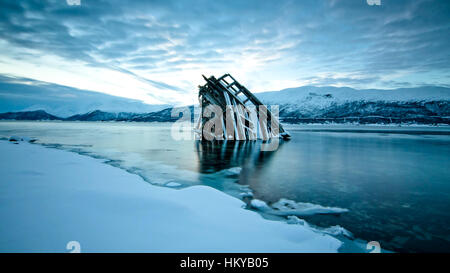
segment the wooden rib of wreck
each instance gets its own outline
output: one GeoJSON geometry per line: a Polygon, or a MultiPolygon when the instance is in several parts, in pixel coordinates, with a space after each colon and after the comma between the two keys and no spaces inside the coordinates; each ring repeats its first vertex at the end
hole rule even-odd
{"type": "Polygon", "coordinates": [[[209,78],[203,76],[206,82],[204,86],[199,86],[199,101],[202,111],[198,119],[195,127],[195,131],[200,139],[217,140],[255,140],[257,139],[268,140],[272,138],[290,138],[289,134],[280,123],[277,115],[273,115],[271,111],[254,95],[245,87],[238,82],[230,74],[226,74],[217,79],[213,75],[209,78]],[[205,125],[214,118],[216,119],[213,127],[205,130],[205,125]]]}

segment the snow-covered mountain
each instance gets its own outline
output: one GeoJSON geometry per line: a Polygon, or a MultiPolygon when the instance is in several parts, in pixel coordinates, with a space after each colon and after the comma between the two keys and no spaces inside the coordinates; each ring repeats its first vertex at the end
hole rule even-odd
{"type": "Polygon", "coordinates": [[[9,112],[33,112],[37,110],[42,110],[52,115],[64,118],[77,114],[82,114],[93,111],[98,110],[115,113],[123,112],[144,113],[152,112],[161,110],[171,106],[167,104],[158,104],[150,105],[138,100],[114,96],[102,93],[86,90],[29,79],[21,78],[17,78],[0,75],[0,113],[9,112]]]}
{"type": "MultiPolygon", "coordinates": [[[[98,110],[88,112],[84,114],[77,114],[66,118],[52,115],[43,110],[14,112],[0,113],[0,120],[50,120],[73,121],[124,121],[147,122],[174,122],[179,119],[180,113],[184,113],[185,107],[175,108],[175,110],[180,110],[173,112],[173,108],[167,108],[160,111],[145,113],[121,112],[106,112],[98,110]],[[179,116],[176,116],[177,112],[179,116]],[[171,114],[174,113],[174,116],[171,114]]],[[[194,110],[193,106],[188,106],[192,114],[194,110]]],[[[193,121],[193,114],[190,119],[193,121]]]]}
{"type": "MultiPolygon", "coordinates": [[[[178,120],[178,117],[172,117],[172,112],[173,108],[167,108],[162,110],[153,112],[145,113],[120,112],[118,113],[110,112],[106,112],[98,110],[89,112],[84,114],[78,114],[61,120],[76,121],[125,121],[148,122],[174,122],[178,120]]],[[[189,106],[192,113],[193,111],[193,106],[189,106]]],[[[1,120],[1,113],[0,118],[1,120]]]]}
{"type": "Polygon", "coordinates": [[[379,90],[375,89],[359,90],[346,87],[341,88],[335,87],[319,87],[306,86],[295,88],[291,88],[273,92],[256,93],[257,97],[264,103],[268,105],[279,105],[280,117],[286,121],[299,122],[311,122],[323,120],[328,121],[361,121],[361,117],[369,122],[375,122],[387,119],[391,122],[406,122],[415,121],[429,123],[441,122],[450,116],[450,88],[440,87],[433,87],[405,88],[390,90],[379,90]]]}
{"type": "Polygon", "coordinates": [[[389,90],[381,89],[364,89],[360,90],[347,87],[335,87],[329,86],[325,87],[305,86],[285,89],[278,91],[254,93],[262,100],[268,100],[275,103],[312,104],[319,106],[323,108],[333,101],[341,103],[352,101],[385,101],[389,102],[428,101],[435,101],[450,100],[450,88],[432,86],[428,86],[413,88],[402,88],[389,90]]]}
{"type": "Polygon", "coordinates": [[[91,111],[84,114],[77,114],[69,117],[64,120],[73,121],[110,121],[115,120],[119,121],[130,120],[134,117],[139,115],[141,114],[129,112],[106,112],[98,110],[94,110],[96,111],[91,111]]]}

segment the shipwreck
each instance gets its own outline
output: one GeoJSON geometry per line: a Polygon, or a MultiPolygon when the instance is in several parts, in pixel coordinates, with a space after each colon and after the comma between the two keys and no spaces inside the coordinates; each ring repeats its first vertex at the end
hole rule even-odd
{"type": "MultiPolygon", "coordinates": [[[[208,78],[202,75],[206,82],[204,86],[199,86],[199,101],[201,109],[201,113],[195,126],[195,131],[199,139],[205,140],[235,140],[240,141],[261,139],[266,141],[275,138],[281,138],[286,139],[291,138],[289,134],[283,127],[279,121],[278,116],[278,109],[275,105],[275,111],[273,113],[253,94],[248,89],[242,85],[229,74],[226,74],[218,78],[212,76],[208,78]]],[[[273,111],[274,106],[270,107],[273,111]]]]}

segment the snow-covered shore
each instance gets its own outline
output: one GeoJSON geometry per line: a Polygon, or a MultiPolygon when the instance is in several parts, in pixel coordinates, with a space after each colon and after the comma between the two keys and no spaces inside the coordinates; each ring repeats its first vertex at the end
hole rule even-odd
{"type": "Polygon", "coordinates": [[[150,185],[138,176],[106,164],[101,160],[65,151],[47,148],[23,142],[16,144],[4,141],[0,141],[0,252],[67,252],[66,245],[71,241],[79,241],[82,252],[336,252],[342,244],[338,239],[304,225],[289,224],[279,221],[268,221],[255,212],[243,209],[244,202],[212,188],[204,186],[195,186],[179,190],[150,185]]]}

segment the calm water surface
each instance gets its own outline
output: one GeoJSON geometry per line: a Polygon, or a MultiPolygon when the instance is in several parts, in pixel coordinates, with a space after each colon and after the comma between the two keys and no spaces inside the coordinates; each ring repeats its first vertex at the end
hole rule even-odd
{"type": "Polygon", "coordinates": [[[172,182],[185,186],[200,184],[208,185],[236,196],[240,193],[251,190],[256,198],[272,203],[282,198],[350,209],[348,213],[339,216],[318,215],[305,218],[308,222],[320,226],[340,225],[352,232],[359,239],[379,241],[383,248],[396,251],[423,252],[450,251],[450,128],[358,126],[291,126],[290,131],[293,139],[280,143],[279,149],[273,152],[260,152],[260,142],[201,143],[192,140],[174,141],[171,135],[171,123],[71,122],[16,122],[2,121],[0,125],[0,136],[7,137],[14,135],[36,137],[39,143],[90,155],[110,159],[109,163],[140,175],[149,182],[163,185],[172,182]],[[235,166],[243,169],[240,173],[233,172],[235,166]]]}

